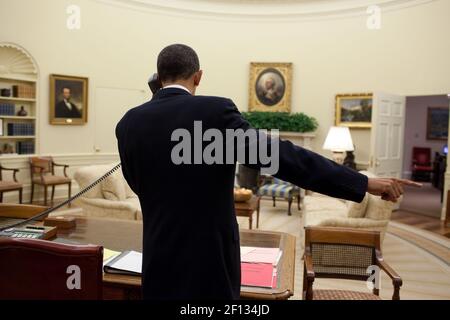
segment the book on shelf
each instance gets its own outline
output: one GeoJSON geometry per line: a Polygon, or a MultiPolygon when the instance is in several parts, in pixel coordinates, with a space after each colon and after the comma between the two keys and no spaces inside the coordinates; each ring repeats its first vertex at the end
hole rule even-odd
{"type": "Polygon", "coordinates": [[[0,115],[9,116],[14,116],[15,114],[15,104],[9,103],[0,103],[0,115]]]}
{"type": "Polygon", "coordinates": [[[24,84],[21,84],[17,85],[13,85],[12,87],[13,97],[17,98],[34,99],[35,97],[35,87],[34,85],[24,84]]]}
{"type": "Polygon", "coordinates": [[[8,136],[34,136],[35,134],[35,130],[34,123],[8,123],[7,128],[7,132],[8,136]]]}
{"type": "Polygon", "coordinates": [[[34,154],[35,152],[35,145],[33,141],[20,141],[16,143],[16,152],[21,155],[30,154],[34,154]]]}

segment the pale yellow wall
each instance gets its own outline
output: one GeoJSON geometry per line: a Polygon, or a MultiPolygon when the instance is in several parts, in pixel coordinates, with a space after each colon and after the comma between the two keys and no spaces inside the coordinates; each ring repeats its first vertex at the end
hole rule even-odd
{"type": "MultiPolygon", "coordinates": [[[[371,31],[366,28],[366,16],[306,22],[283,22],[265,21],[257,22],[215,21],[210,19],[190,18],[125,9],[90,0],[0,0],[0,41],[14,42],[27,49],[38,63],[40,72],[40,138],[41,152],[62,154],[93,153],[96,146],[101,154],[115,152],[114,133],[110,131],[116,118],[128,108],[149,96],[146,81],[150,73],[155,70],[155,57],[162,47],[175,42],[181,42],[191,45],[198,51],[205,74],[199,93],[231,97],[242,110],[247,110],[249,62],[254,61],[294,62],[292,103],[293,111],[306,113],[318,119],[320,126],[313,148],[319,152],[329,126],[334,123],[334,97],[335,93],[381,91],[407,95],[441,94],[450,91],[450,44],[448,40],[450,1],[440,0],[407,9],[383,13],[381,31],[371,31]],[[48,121],[48,77],[50,73],[86,76],[90,78],[90,107],[88,124],[81,127],[49,126],[48,121]],[[80,31],[69,31],[66,27],[66,6],[70,4],[78,4],[82,10],[82,27],[80,31]],[[108,107],[116,109],[109,118],[108,107]],[[119,93],[125,94],[117,101],[119,93]]],[[[357,152],[357,161],[368,161],[368,132],[353,131],[357,152]]]]}

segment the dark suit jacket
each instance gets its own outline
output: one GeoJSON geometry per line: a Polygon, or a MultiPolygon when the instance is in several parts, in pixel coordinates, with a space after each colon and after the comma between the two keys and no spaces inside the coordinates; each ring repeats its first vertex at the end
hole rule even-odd
{"type": "MultiPolygon", "coordinates": [[[[171,133],[178,128],[185,128],[193,134],[194,121],[203,121],[203,130],[210,128],[225,129],[250,128],[230,99],[205,96],[193,96],[180,88],[161,89],[151,101],[128,111],[117,126],[116,132],[124,177],[139,197],[143,214],[143,293],[145,299],[238,299],[240,295],[240,254],[239,231],[234,209],[234,187],[235,165],[174,165],[171,160],[171,150],[178,142],[171,142],[171,133]]],[[[280,146],[280,168],[277,177],[310,190],[355,201],[361,201],[367,189],[367,177],[286,141],[281,141],[280,146]]]]}
{"type": "Polygon", "coordinates": [[[62,101],[58,102],[55,107],[55,117],[58,118],[81,118],[81,114],[79,110],[74,103],[71,102],[72,108],[73,109],[69,109],[66,105],[63,99],[62,101]]]}

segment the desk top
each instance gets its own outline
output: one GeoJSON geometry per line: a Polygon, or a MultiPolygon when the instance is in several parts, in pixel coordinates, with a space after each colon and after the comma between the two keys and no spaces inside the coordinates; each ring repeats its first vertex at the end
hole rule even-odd
{"type": "MultiPolygon", "coordinates": [[[[133,250],[142,252],[142,221],[137,221],[97,218],[74,217],[78,220],[76,229],[62,230],[58,231],[57,241],[101,245],[105,248],[117,251],[133,250]]],[[[256,299],[286,299],[293,295],[294,291],[295,251],[295,237],[285,233],[265,231],[247,230],[240,230],[241,246],[272,247],[279,247],[283,252],[278,267],[278,284],[276,289],[241,286],[241,298],[256,299]]],[[[133,287],[141,287],[141,281],[140,277],[104,273],[104,283],[133,287]]]]}

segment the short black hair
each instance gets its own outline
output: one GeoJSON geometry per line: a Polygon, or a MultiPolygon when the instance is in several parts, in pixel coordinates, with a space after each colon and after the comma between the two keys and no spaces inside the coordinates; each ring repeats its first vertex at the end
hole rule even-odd
{"type": "Polygon", "coordinates": [[[200,66],[199,59],[195,51],[189,46],[182,44],[175,44],[165,47],[158,56],[157,65],[157,70],[160,81],[174,81],[180,79],[187,79],[193,75],[196,72],[200,70],[200,66]]]}

